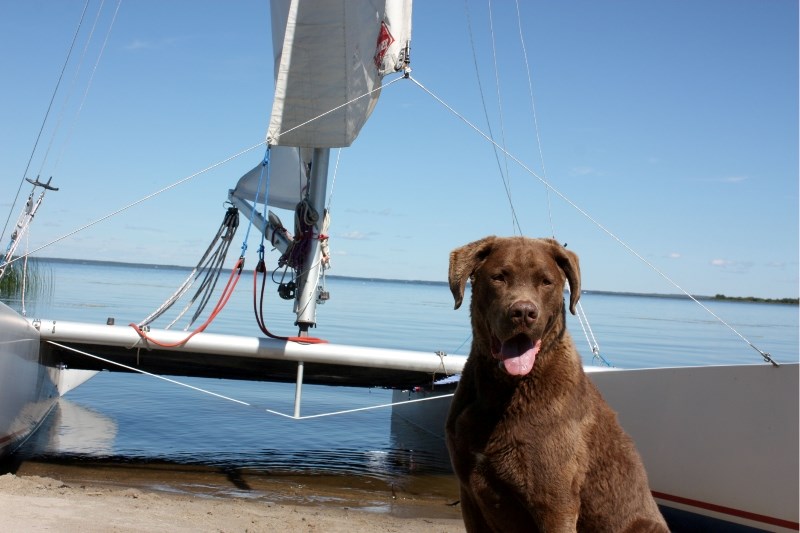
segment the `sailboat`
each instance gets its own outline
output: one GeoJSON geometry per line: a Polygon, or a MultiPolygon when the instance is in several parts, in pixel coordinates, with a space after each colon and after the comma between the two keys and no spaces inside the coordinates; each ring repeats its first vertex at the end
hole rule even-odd
{"type": "MultiPolygon", "coordinates": [[[[396,413],[441,436],[448,402],[426,400],[449,394],[446,382],[433,391],[414,387],[430,381],[430,375],[457,376],[467,358],[458,355],[334,345],[313,337],[318,303],[328,298],[323,282],[329,260],[326,197],[330,189],[331,150],[351,146],[377,104],[381,91],[391,83],[416,83],[411,72],[411,0],[305,2],[300,0],[271,1],[272,35],[275,65],[275,93],[263,159],[237,181],[226,197],[232,206],[223,223],[233,229],[241,215],[264,236],[264,242],[280,251],[280,264],[293,274],[281,286],[282,296],[294,301],[296,336],[277,336],[261,321],[262,337],[247,337],[206,333],[202,324],[190,333],[150,327],[148,319],[131,327],[88,324],[52,319],[29,319],[2,305],[0,316],[0,454],[9,454],[36,429],[61,393],[99,369],[251,379],[255,375],[297,383],[294,417],[300,416],[303,383],[397,386],[396,399],[413,401],[395,407],[396,413]],[[293,224],[285,224],[269,208],[292,210],[293,224]],[[336,51],[320,58],[319,50],[336,51]]],[[[626,370],[587,366],[587,370],[634,439],[647,467],[653,492],[671,523],[706,529],[798,531],[798,364],[774,362],[764,353],[763,364],[626,370]],[[767,390],[775,400],[765,410],[761,395],[767,390]]],[[[230,292],[226,284],[213,316],[230,292]]],[[[220,255],[209,254],[219,273],[220,255]]],[[[267,273],[260,258],[255,272],[267,273]]],[[[231,280],[241,273],[239,265],[231,272],[231,280]]]]}

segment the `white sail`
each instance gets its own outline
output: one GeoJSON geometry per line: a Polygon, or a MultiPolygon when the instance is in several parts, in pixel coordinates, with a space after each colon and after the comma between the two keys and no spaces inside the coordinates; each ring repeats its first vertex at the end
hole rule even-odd
{"type": "Polygon", "coordinates": [[[281,243],[271,242],[283,253],[294,252],[288,263],[298,276],[295,309],[301,337],[316,323],[316,304],[323,292],[319,282],[322,268],[330,265],[328,261],[325,199],[330,148],[350,146],[376,106],[384,74],[408,69],[411,22],[411,0],[271,0],[272,31],[275,65],[275,91],[267,141],[269,145],[269,166],[259,165],[243,176],[228,196],[235,206],[266,232],[286,237],[281,243]],[[258,203],[292,210],[301,202],[306,215],[296,217],[293,241],[273,213],[261,215],[255,208],[258,203]]]}
{"type": "Polygon", "coordinates": [[[272,113],[267,138],[271,145],[325,148],[350,146],[376,105],[379,91],[363,97],[379,87],[384,74],[405,68],[411,28],[411,0],[340,0],[312,1],[292,0],[278,1],[272,0],[273,44],[275,48],[276,82],[272,113]]]}
{"type": "MultiPolygon", "coordinates": [[[[307,184],[312,151],[308,149],[302,149],[281,146],[270,149],[269,163],[270,167],[268,204],[273,207],[294,210],[307,184]]],[[[265,196],[264,191],[267,181],[266,168],[259,164],[240,178],[233,193],[241,199],[252,201],[256,198],[256,193],[258,190],[258,201],[263,203],[265,196]],[[259,182],[262,188],[259,191],[259,182]]]]}
{"type": "MultiPolygon", "coordinates": [[[[268,205],[293,211],[307,185],[312,153],[308,147],[325,148],[350,145],[368,118],[378,99],[379,91],[368,94],[379,86],[385,74],[404,69],[407,65],[411,28],[411,0],[345,0],[329,1],[273,0],[271,4],[272,36],[275,66],[275,99],[267,138],[271,145],[268,205]],[[337,110],[305,126],[294,128],[334,109],[337,110]],[[348,105],[340,107],[352,100],[367,95],[348,105]]],[[[251,201],[255,198],[258,185],[263,184],[258,199],[263,202],[266,180],[260,164],[240,178],[233,193],[238,198],[251,201]]]]}

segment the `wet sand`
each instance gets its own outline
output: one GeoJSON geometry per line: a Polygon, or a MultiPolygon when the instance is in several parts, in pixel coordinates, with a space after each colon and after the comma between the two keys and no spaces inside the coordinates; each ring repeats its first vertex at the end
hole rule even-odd
{"type": "Polygon", "coordinates": [[[11,532],[57,531],[62,532],[144,532],[168,531],[261,532],[278,531],[286,533],[297,531],[335,532],[464,532],[457,501],[457,487],[452,476],[415,476],[401,484],[366,477],[317,475],[313,476],[274,475],[169,464],[73,464],[25,462],[0,477],[0,530],[11,532]]]}

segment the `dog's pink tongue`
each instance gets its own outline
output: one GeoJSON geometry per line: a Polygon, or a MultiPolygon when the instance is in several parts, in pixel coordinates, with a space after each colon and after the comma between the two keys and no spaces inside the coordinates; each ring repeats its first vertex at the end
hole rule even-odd
{"type": "Polygon", "coordinates": [[[528,374],[532,369],[537,355],[541,345],[541,340],[538,340],[535,345],[529,338],[519,335],[508,340],[502,343],[500,351],[500,355],[505,369],[510,375],[522,376],[528,374]]]}

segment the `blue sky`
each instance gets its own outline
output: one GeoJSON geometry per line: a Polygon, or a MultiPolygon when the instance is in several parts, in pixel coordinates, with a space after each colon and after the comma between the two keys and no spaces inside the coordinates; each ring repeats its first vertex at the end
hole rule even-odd
{"type": "MultiPolygon", "coordinates": [[[[542,169],[514,3],[493,1],[497,77],[494,68],[486,2],[417,2],[414,8],[412,76],[486,132],[488,128],[477,80],[481,83],[492,130],[500,144],[588,214],[690,293],[789,298],[798,294],[798,3],[793,0],[605,1],[519,2],[546,174],[542,169]]],[[[106,1],[81,70],[73,83],[75,63],[70,65],[27,176],[52,176],[60,191],[48,195],[31,231],[28,247],[34,249],[262,141],[269,121],[273,83],[269,12],[267,1],[205,2],[136,0],[122,3],[99,65],[93,69],[117,2],[106,1]],[[88,76],[94,69],[91,86],[84,102],[88,76]]],[[[354,144],[341,152],[332,199],[332,274],[405,279],[445,280],[449,250],[488,234],[511,235],[515,230],[500,170],[506,175],[522,233],[529,236],[555,236],[580,255],[585,289],[669,293],[678,291],[585,216],[510,160],[496,157],[492,147],[412,82],[403,80],[384,90],[376,111],[354,144]]],[[[0,0],[0,168],[2,217],[9,212],[84,4],[82,0],[11,2],[0,0]]],[[[128,211],[38,252],[45,256],[191,265],[200,257],[221,220],[228,189],[264,155],[260,147],[128,211]]],[[[254,266],[258,241],[251,235],[247,265],[254,266]]],[[[84,30],[92,26],[99,2],[91,3],[84,30]]],[[[76,46],[76,58],[87,42],[83,33],[76,46]]]]}

